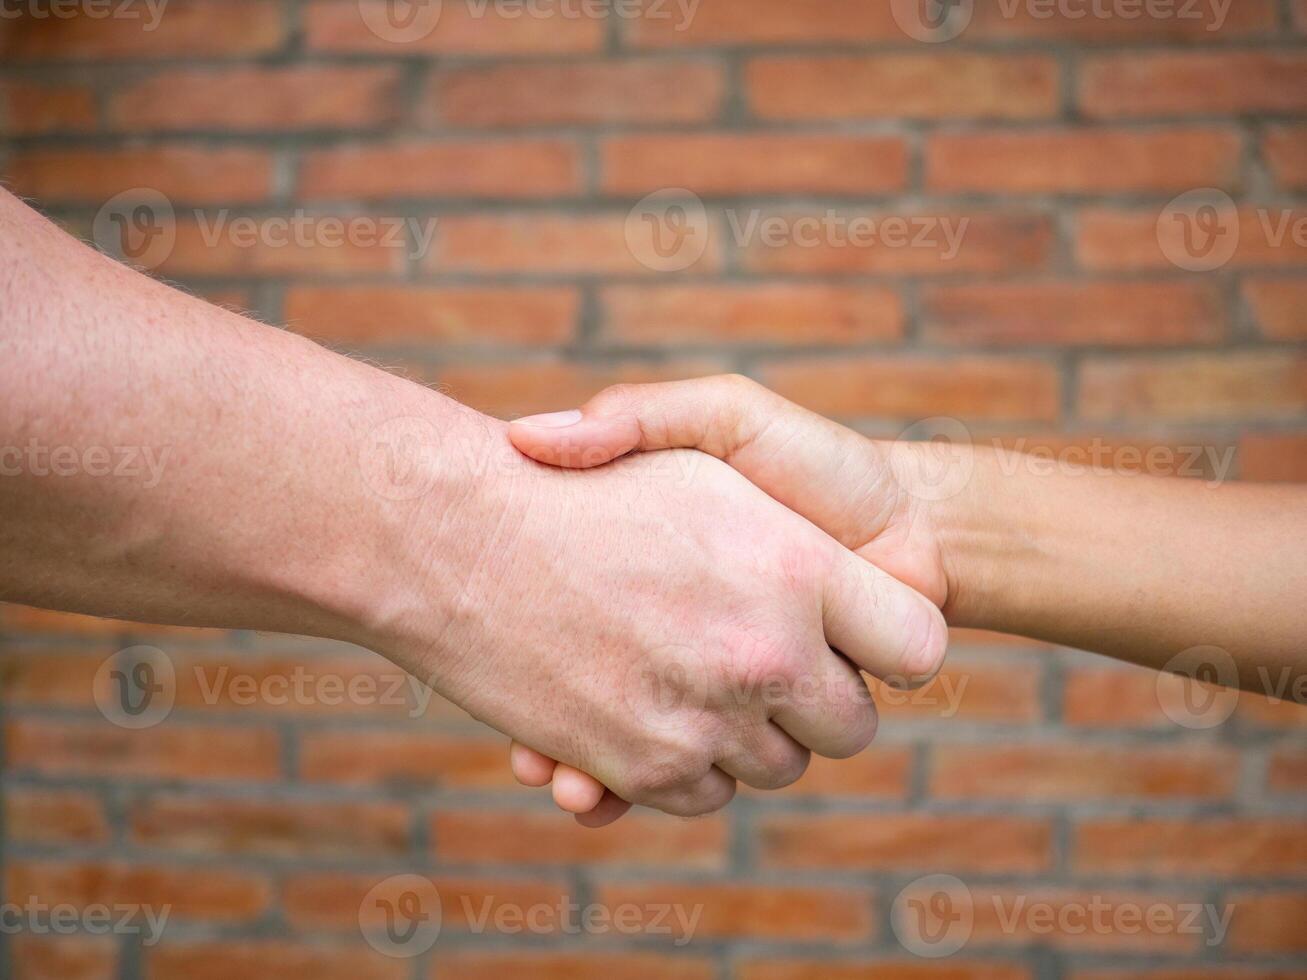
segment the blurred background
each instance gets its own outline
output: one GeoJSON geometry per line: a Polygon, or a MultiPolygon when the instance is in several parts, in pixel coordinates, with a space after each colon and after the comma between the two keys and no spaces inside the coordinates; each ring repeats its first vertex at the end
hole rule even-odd
{"type": "MultiPolygon", "coordinates": [[[[499,417],[573,407],[607,383],[740,371],[872,435],[925,438],[938,432],[1035,451],[1047,467],[1089,463],[1199,480],[1307,480],[1307,10],[1302,0],[1040,0],[865,2],[830,0],[6,0],[0,10],[0,170],[4,184],[83,239],[199,295],[376,361],[499,417]]],[[[799,784],[689,823],[641,810],[605,831],[583,831],[509,776],[505,742],[366,651],[286,636],[151,627],[0,605],[4,854],[0,975],[22,978],[552,978],[1048,980],[1307,977],[1307,711],[1268,695],[1234,694],[1028,641],[959,632],[943,676],[914,695],[881,691],[882,734],[858,759],[815,763],[799,784]]]]}

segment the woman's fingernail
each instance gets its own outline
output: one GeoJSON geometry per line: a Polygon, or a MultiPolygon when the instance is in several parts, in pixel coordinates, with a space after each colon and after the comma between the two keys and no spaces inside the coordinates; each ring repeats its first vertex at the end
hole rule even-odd
{"type": "Polygon", "coordinates": [[[535,415],[513,420],[515,424],[546,428],[564,428],[575,424],[583,418],[580,410],[574,409],[563,411],[535,415]]]}

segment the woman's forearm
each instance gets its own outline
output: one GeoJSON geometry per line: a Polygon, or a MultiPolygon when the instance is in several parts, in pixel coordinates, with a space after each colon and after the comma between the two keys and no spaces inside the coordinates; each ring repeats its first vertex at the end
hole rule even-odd
{"type": "Polygon", "coordinates": [[[1213,487],[1196,481],[1080,470],[1047,474],[1024,465],[1031,457],[977,449],[974,474],[962,493],[935,506],[952,588],[947,613],[953,623],[1030,636],[1160,667],[1181,652],[1196,646],[1219,646],[1236,661],[1244,686],[1265,687],[1265,672],[1287,678],[1301,673],[1307,635],[1307,491],[1299,487],[1225,484],[1213,487]]]}

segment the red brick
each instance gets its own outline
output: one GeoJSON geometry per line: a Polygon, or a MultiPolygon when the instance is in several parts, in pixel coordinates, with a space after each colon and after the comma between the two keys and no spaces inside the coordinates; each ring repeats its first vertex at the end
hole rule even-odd
{"type": "Polygon", "coordinates": [[[258,855],[268,857],[353,857],[360,854],[399,855],[406,851],[409,841],[409,807],[396,803],[224,799],[206,796],[156,795],[132,805],[128,814],[129,833],[134,841],[146,847],[212,854],[258,855]]]}
{"type": "Polygon", "coordinates": [[[12,718],[6,724],[6,759],[10,769],[47,775],[126,779],[171,779],[199,781],[221,779],[268,780],[276,777],[279,770],[279,739],[273,728],[234,726],[164,724],[137,732],[119,728],[108,722],[72,722],[35,718],[12,718]]]}
{"type": "Polygon", "coordinates": [[[1298,892],[1264,893],[1227,892],[1225,897],[1234,909],[1224,949],[1229,953],[1282,954],[1307,952],[1307,931],[1301,926],[1307,919],[1307,893],[1298,892]]]}
{"type": "Polygon", "coordinates": [[[846,207],[829,211],[824,209],[805,212],[777,209],[733,212],[725,216],[731,242],[741,251],[739,261],[748,271],[761,275],[949,276],[973,273],[997,274],[1006,273],[1030,274],[1048,267],[1054,247],[1054,230],[1048,217],[1034,214],[912,212],[889,214],[879,210],[854,210],[846,207]]]}
{"type": "MultiPolygon", "coordinates": [[[[423,37],[404,42],[393,42],[374,33],[363,19],[361,0],[316,0],[304,7],[305,43],[310,50],[338,53],[367,53],[402,58],[438,55],[516,55],[597,52],[604,47],[606,28],[604,19],[585,16],[538,16],[510,13],[501,11],[494,6],[461,2],[444,2],[434,29],[423,37]]],[[[386,0],[364,0],[374,16],[385,17],[386,0]]]]}
{"type": "Polygon", "coordinates": [[[893,18],[889,4],[849,4],[840,0],[806,0],[801,5],[788,0],[716,0],[698,5],[692,17],[686,18],[677,5],[646,0],[641,16],[631,19],[626,28],[627,42],[638,47],[685,47],[812,43],[826,42],[844,44],[872,41],[904,41],[904,35],[893,18]]]}
{"type": "Polygon", "coordinates": [[[406,980],[411,974],[406,961],[382,956],[362,945],[299,945],[280,940],[270,941],[226,939],[220,942],[165,943],[144,951],[147,975],[153,980],[229,980],[233,977],[275,976],[281,980],[406,980]]]}
{"type": "Polygon", "coordinates": [[[13,980],[115,980],[119,977],[118,942],[113,936],[60,936],[20,933],[8,937],[8,950],[13,980]]]}
{"type": "Polygon", "coordinates": [[[1262,141],[1263,154],[1277,183],[1284,189],[1307,189],[1307,125],[1271,127],[1262,141]]]}
{"type": "Polygon", "coordinates": [[[511,418],[534,413],[579,406],[608,385],[620,383],[638,384],[707,376],[725,370],[724,362],[705,360],[681,360],[652,364],[625,362],[609,365],[593,365],[547,361],[498,365],[462,365],[443,368],[431,377],[452,397],[480,411],[502,418],[511,418]]]}
{"type": "Polygon", "coordinates": [[[144,4],[123,8],[138,11],[138,17],[108,17],[91,15],[30,17],[6,21],[6,30],[0,34],[0,54],[7,60],[38,60],[89,59],[132,60],[156,58],[223,57],[266,54],[281,49],[286,39],[286,22],[282,5],[268,0],[178,0],[168,3],[151,31],[143,29],[149,22],[144,4]]]}
{"type": "Polygon", "coordinates": [[[662,980],[713,980],[717,975],[715,965],[709,959],[638,952],[602,953],[559,952],[540,950],[516,952],[481,951],[457,949],[440,951],[429,980],[502,980],[507,977],[529,977],[533,980],[662,980]]]}
{"type": "Polygon", "coordinates": [[[896,724],[903,721],[947,722],[953,719],[1014,725],[1032,722],[1040,718],[1039,689],[1042,675],[1038,667],[1024,667],[1017,671],[1009,664],[960,659],[954,656],[931,682],[911,691],[892,689],[879,680],[872,680],[870,687],[883,720],[896,724]]]}
{"type": "Polygon", "coordinates": [[[615,137],[601,143],[600,162],[603,189],[613,195],[639,195],[667,188],[685,188],[705,196],[729,196],[751,194],[877,194],[903,190],[907,179],[908,151],[903,140],[893,137],[837,136],[796,134],[658,134],[615,137]]]}
{"type": "Polygon", "coordinates": [[[1270,339],[1290,342],[1307,340],[1307,278],[1299,280],[1260,277],[1245,279],[1242,284],[1242,293],[1252,312],[1263,335],[1270,339]]]}
{"type": "Polygon", "coordinates": [[[1081,67],[1079,100],[1084,112],[1093,117],[1128,117],[1276,113],[1292,113],[1307,110],[1307,55],[1299,51],[1200,51],[1097,56],[1086,59],[1081,67]]]}
{"type": "Polygon", "coordinates": [[[522,865],[544,864],[624,865],[724,869],[727,857],[728,834],[725,820],[720,815],[693,821],[676,820],[657,813],[637,812],[602,830],[584,829],[564,814],[482,809],[470,810],[443,810],[434,814],[430,825],[436,858],[448,863],[476,863],[522,865]]]}
{"type": "Polygon", "coordinates": [[[108,115],[111,125],[124,130],[271,130],[334,128],[373,128],[394,121],[397,112],[399,71],[396,67],[299,65],[288,67],[245,67],[216,69],[189,69],[162,71],[118,89],[109,101],[108,115]]]}
{"type": "Polygon", "coordinates": [[[625,60],[540,64],[504,64],[453,69],[434,75],[422,113],[429,122],[468,127],[503,127],[545,125],[594,125],[616,123],[685,123],[710,121],[719,114],[725,94],[725,76],[720,66],[699,60],[625,60]]]}
{"type": "Polygon", "coordinates": [[[763,118],[800,120],[878,118],[963,119],[968,118],[1023,119],[1049,118],[1057,113],[1059,92],[1058,67],[1052,58],[1036,55],[939,54],[884,54],[873,56],[799,57],[764,57],[748,62],[745,71],[746,95],[753,110],[763,118]]]}
{"type": "Polygon", "coordinates": [[[157,190],[177,204],[236,204],[261,202],[267,198],[271,181],[271,158],[264,150],[157,145],[149,147],[99,150],[81,149],[32,150],[14,154],[7,168],[10,189],[16,194],[33,197],[43,203],[82,203],[99,205],[121,191],[142,187],[157,190]]]}
{"type": "Polygon", "coordinates": [[[81,844],[106,842],[110,836],[103,805],[98,797],[88,792],[9,785],[3,797],[5,836],[12,841],[48,844],[81,844]]]}
{"type": "Polygon", "coordinates": [[[760,381],[787,397],[825,415],[852,418],[879,416],[900,419],[917,419],[950,414],[964,418],[1054,420],[1058,417],[1059,381],[1056,369],[1046,362],[1025,358],[1006,359],[975,357],[945,359],[905,357],[794,358],[764,365],[759,370],[760,381]]]}
{"type": "Polygon", "coordinates": [[[1086,874],[1118,874],[1131,877],[1222,877],[1289,876],[1307,871],[1307,839],[1302,821],[1263,819],[1102,819],[1082,822],[1073,833],[1072,862],[1086,874]]]}
{"type": "Polygon", "coordinates": [[[88,86],[73,84],[45,84],[15,80],[0,84],[0,128],[10,135],[29,135],[88,131],[96,128],[96,111],[93,93],[88,86]]]}
{"type": "Polygon", "coordinates": [[[1307,751],[1300,751],[1292,749],[1282,749],[1273,753],[1270,759],[1267,781],[1269,790],[1276,793],[1307,793],[1307,751]]]}
{"type": "Polygon", "coordinates": [[[1053,744],[982,746],[936,745],[929,789],[936,797],[954,799],[993,799],[1043,801],[1070,801],[1104,799],[1227,799],[1233,794],[1238,774],[1237,756],[1230,751],[1200,745],[1186,750],[1159,749],[1135,746],[1126,749],[1053,744]]]}
{"type": "MultiPolygon", "coordinates": [[[[698,907],[702,911],[692,937],[697,941],[715,938],[755,938],[773,943],[788,940],[848,942],[870,938],[875,932],[871,896],[864,890],[848,888],[827,888],[683,882],[676,883],[603,881],[596,884],[596,901],[609,909],[628,904],[638,907],[646,921],[654,915],[650,907],[677,906],[691,916],[698,907]]],[[[667,918],[662,925],[672,927],[671,939],[682,939],[675,917],[667,918]]]]}
{"type": "Polygon", "coordinates": [[[1079,413],[1083,418],[1098,420],[1123,419],[1189,421],[1276,418],[1298,419],[1307,407],[1307,356],[1257,351],[1230,351],[1217,354],[1186,354],[1164,358],[1126,355],[1089,359],[1080,366],[1079,413]]]}
{"type": "MultiPolygon", "coordinates": [[[[307,872],[286,876],[282,886],[281,895],[287,921],[296,929],[342,931],[358,935],[360,906],[370,890],[385,878],[376,873],[307,872]]],[[[484,908],[488,910],[487,934],[493,934],[496,911],[503,908],[522,910],[535,905],[548,905],[556,909],[569,896],[561,880],[552,878],[476,878],[434,876],[429,879],[440,894],[442,905],[442,931],[463,931],[469,926],[469,915],[478,916],[484,908]]]]}
{"type": "Polygon", "coordinates": [[[6,900],[17,902],[27,898],[48,905],[68,903],[80,909],[93,904],[141,904],[157,909],[170,906],[170,919],[222,922],[251,922],[267,910],[271,892],[268,882],[259,874],[212,867],[171,867],[131,864],[120,861],[21,860],[8,862],[5,869],[6,900]]]}
{"type": "Polygon", "coordinates": [[[1307,433],[1252,433],[1242,436],[1239,443],[1239,465],[1241,477],[1246,480],[1284,482],[1307,483],[1307,433]]]}
{"type": "Polygon", "coordinates": [[[1203,964],[1195,964],[1181,968],[1133,969],[1119,971],[1110,969],[1094,970],[1078,970],[1069,975],[1070,980],[1302,980],[1302,973],[1291,968],[1284,970],[1232,966],[1228,967],[1203,964]]]}
{"type": "Polygon", "coordinates": [[[838,345],[901,339],[903,328],[903,308],[897,292],[888,287],[764,282],[744,285],[724,284],[705,286],[612,286],[601,292],[606,339],[616,343],[659,346],[713,344],[838,345]]]}
{"type": "MultiPolygon", "coordinates": [[[[1080,213],[1077,223],[1075,249],[1079,261],[1089,269],[1120,270],[1134,272],[1150,269],[1174,271],[1177,267],[1167,255],[1184,256],[1183,225],[1162,220],[1162,211],[1093,209],[1080,213]]],[[[1307,209],[1277,208],[1240,209],[1237,218],[1238,238],[1236,247],[1225,268],[1286,267],[1307,265],[1307,209]]],[[[1224,234],[1233,232],[1235,223],[1232,219],[1224,234]]]]}
{"type": "Polygon", "coordinates": [[[1048,820],[1008,817],[860,813],[833,815],[780,815],[761,818],[757,828],[759,860],[764,867],[791,869],[862,870],[915,870],[999,873],[1031,873],[1049,870],[1052,859],[1052,826],[1048,820]]]}
{"type": "MultiPolygon", "coordinates": [[[[613,212],[577,215],[555,213],[461,214],[441,218],[435,246],[424,264],[429,273],[469,273],[490,274],[651,276],[659,274],[639,260],[627,240],[627,213],[613,212]]],[[[721,264],[718,249],[710,241],[708,249],[685,274],[717,271],[721,264]]]]}
{"type": "Polygon", "coordinates": [[[282,311],[291,328],[314,338],[335,343],[358,344],[417,343],[515,345],[564,343],[573,336],[580,313],[580,293],[569,287],[513,289],[497,288],[400,286],[373,287],[363,286],[315,287],[306,286],[288,289],[282,311]]]}
{"type": "Polygon", "coordinates": [[[1242,141],[1234,129],[1174,128],[1149,131],[1102,129],[967,132],[936,134],[927,140],[925,148],[926,181],[929,189],[946,193],[1084,194],[1179,191],[1205,186],[1232,187],[1238,184],[1242,141]]]}
{"type": "Polygon", "coordinates": [[[945,960],[873,960],[861,956],[855,961],[844,962],[825,958],[809,960],[781,959],[773,957],[746,960],[739,963],[734,974],[736,980],[862,980],[873,975],[879,980],[1034,980],[1030,968],[1016,963],[1006,963],[992,960],[970,961],[959,959],[958,953],[945,960]]]}
{"type": "Polygon", "coordinates": [[[1084,282],[1059,281],[1034,283],[987,283],[971,285],[935,285],[924,287],[921,295],[923,335],[929,342],[956,345],[1112,345],[1141,346],[1219,342],[1226,330],[1223,294],[1215,283],[1199,282],[1098,281],[1084,282]]]}
{"type": "Polygon", "coordinates": [[[967,40],[1027,39],[1052,41],[1145,43],[1182,40],[1188,43],[1225,41],[1242,37],[1274,37],[1278,24],[1274,0],[1242,0],[1225,11],[1220,21],[1211,4],[1175,5],[1163,16],[1148,15],[1143,7],[1102,4],[1098,6],[1030,2],[1013,4],[976,4],[972,18],[963,36],[967,40]]]}
{"type": "Polygon", "coordinates": [[[352,198],[385,199],[419,197],[528,198],[570,194],[580,189],[580,159],[575,144],[560,139],[431,142],[419,141],[339,147],[306,152],[298,180],[300,193],[305,198],[352,198]]]}
{"type": "MultiPolygon", "coordinates": [[[[1069,671],[1065,681],[1063,714],[1069,724],[1105,728],[1130,727],[1167,728],[1176,723],[1166,714],[1163,704],[1180,704],[1184,687],[1195,682],[1175,675],[1160,675],[1148,669],[1087,667],[1069,671]]],[[[1253,692],[1238,692],[1231,716],[1244,728],[1290,728],[1307,726],[1307,713],[1294,703],[1253,692]]],[[[1210,692],[1219,691],[1219,687],[1203,684],[1203,688],[1210,692]]]]}
{"type": "Polygon", "coordinates": [[[434,733],[389,732],[381,731],[323,731],[305,732],[301,737],[300,760],[301,775],[305,780],[379,786],[398,785],[444,786],[462,788],[506,788],[517,785],[508,768],[504,739],[499,737],[446,735],[434,733]]]}

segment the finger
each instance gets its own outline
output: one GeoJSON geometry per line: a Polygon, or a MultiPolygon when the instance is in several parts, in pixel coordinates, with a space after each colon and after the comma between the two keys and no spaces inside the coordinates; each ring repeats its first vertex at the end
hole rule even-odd
{"type": "Polygon", "coordinates": [[[558,764],[553,773],[552,793],[555,803],[563,810],[577,814],[589,812],[599,804],[605,792],[605,787],[591,776],[568,765],[558,764]]]}
{"type": "Polygon", "coordinates": [[[632,804],[613,794],[610,790],[606,790],[600,802],[588,812],[575,814],[576,822],[586,828],[595,829],[605,826],[617,820],[631,809],[632,804]]]}
{"type": "Polygon", "coordinates": [[[554,760],[514,740],[510,746],[510,763],[514,775],[521,784],[532,787],[548,786],[554,775],[556,764],[554,760]]]}
{"type": "Polygon", "coordinates": [[[888,479],[891,471],[880,462],[875,444],[852,430],[794,404],[744,376],[724,375],[709,378],[645,385],[617,385],[600,392],[580,409],[518,419],[509,428],[511,442],[524,454],[543,463],[573,467],[597,466],[632,450],[693,448],[721,458],[769,495],[823,529],[849,548],[863,544],[877,517],[883,519],[881,495],[872,492],[868,480],[888,479]],[[869,477],[847,492],[812,493],[813,487],[836,488],[848,485],[849,460],[867,456],[869,477]]]}
{"type": "Polygon", "coordinates": [[[861,674],[838,652],[828,649],[821,652],[810,669],[772,710],[772,721],[798,743],[827,758],[841,759],[856,755],[872,742],[878,727],[878,715],[870,692],[861,674]]]}
{"type": "Polygon", "coordinates": [[[616,785],[614,791],[627,800],[677,816],[691,817],[713,812],[727,805],[734,796],[737,788],[736,780],[715,766],[711,766],[700,775],[682,774],[660,774],[652,778],[636,779],[628,786],[616,785]]]}
{"type": "Polygon", "coordinates": [[[732,748],[717,764],[724,772],[751,787],[766,790],[783,788],[798,780],[806,770],[811,756],[810,751],[773,723],[766,721],[741,732],[732,748]]]}
{"type": "Polygon", "coordinates": [[[847,553],[828,579],[824,596],[824,622],[827,641],[859,668],[897,687],[916,687],[929,681],[942,666],[947,642],[947,627],[941,611],[925,597],[868,562],[847,553]]]}

